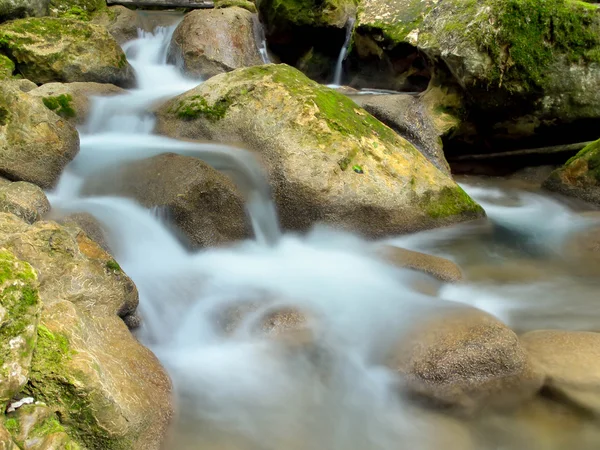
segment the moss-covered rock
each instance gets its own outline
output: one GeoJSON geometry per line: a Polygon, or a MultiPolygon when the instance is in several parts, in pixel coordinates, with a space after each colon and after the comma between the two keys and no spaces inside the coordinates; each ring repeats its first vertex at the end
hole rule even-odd
{"type": "Polygon", "coordinates": [[[46,14],[48,10],[48,0],[0,0],[0,22],[7,20],[25,17],[36,16],[42,16],[46,14]]]}
{"type": "Polygon", "coordinates": [[[82,20],[89,20],[93,13],[107,8],[105,0],[49,0],[48,8],[50,16],[59,17],[72,18],[82,20]]]}
{"type": "Polygon", "coordinates": [[[266,25],[271,32],[284,30],[291,27],[305,26],[312,27],[332,27],[343,28],[348,21],[349,18],[354,16],[358,2],[354,0],[257,0],[258,8],[264,20],[266,25]]]}
{"type": "Polygon", "coordinates": [[[6,78],[10,78],[13,74],[15,70],[15,65],[13,61],[9,58],[6,56],[2,54],[0,54],[0,79],[6,78]]]}
{"type": "Polygon", "coordinates": [[[125,94],[128,91],[113,85],[104,83],[82,82],[75,82],[73,83],[47,83],[31,91],[30,95],[41,98],[45,105],[50,109],[73,125],[82,125],[87,122],[91,106],[91,97],[109,96],[125,94]]]}
{"type": "Polygon", "coordinates": [[[36,341],[36,333],[41,306],[37,286],[37,277],[30,265],[17,259],[12,253],[4,249],[0,249],[0,340],[1,344],[0,349],[0,408],[4,410],[9,400],[22,389],[27,382],[32,355],[36,341]]]}
{"type": "Polygon", "coordinates": [[[10,434],[3,423],[0,423],[0,447],[3,450],[20,450],[18,446],[14,442],[10,434]]]}
{"type": "Polygon", "coordinates": [[[31,182],[43,188],[51,188],[58,179],[63,169],[79,151],[79,139],[76,129],[45,106],[41,99],[33,97],[21,91],[15,82],[0,82],[0,175],[13,180],[31,182]]]}
{"type": "Polygon", "coordinates": [[[309,80],[300,72],[286,65],[268,65],[234,71],[214,78],[162,106],[158,111],[157,132],[180,138],[211,139],[223,142],[244,142],[259,153],[266,163],[284,227],[304,230],[316,221],[324,221],[337,226],[357,230],[375,237],[481,217],[484,211],[448,176],[433,166],[416,148],[343,95],[309,80]]]}
{"type": "Polygon", "coordinates": [[[106,28],[116,41],[121,45],[138,37],[138,28],[142,28],[142,23],[136,11],[130,9],[120,5],[116,5],[99,11],[94,14],[91,19],[92,23],[100,25],[106,28]]]}
{"type": "Polygon", "coordinates": [[[262,60],[259,52],[254,34],[254,23],[252,13],[239,7],[233,7],[224,9],[198,10],[187,14],[174,33],[169,51],[169,61],[174,62],[181,61],[185,72],[193,76],[208,78],[215,75],[238,68],[262,64],[262,60]]]}
{"type": "Polygon", "coordinates": [[[134,72],[120,47],[104,27],[78,20],[45,17],[16,20],[0,26],[0,49],[16,63],[17,71],[26,78],[39,84],[51,82],[90,82],[111,83],[119,86],[130,87],[134,85],[134,72]]]}
{"type": "Polygon", "coordinates": [[[37,410],[38,420],[25,431],[22,415],[14,414],[9,418],[15,422],[11,433],[17,441],[35,440],[54,443],[54,448],[123,449],[159,449],[172,413],[170,402],[170,382],[156,358],[133,337],[121,317],[133,311],[137,303],[137,293],[134,285],[110,256],[76,227],[62,227],[52,222],[38,222],[31,226],[8,214],[0,214],[0,243],[30,262],[40,275],[39,296],[44,306],[37,332],[37,341],[30,366],[29,379],[20,393],[46,405],[47,410],[37,410]]]}
{"type": "Polygon", "coordinates": [[[216,0],[214,3],[215,8],[219,9],[222,8],[233,7],[237,7],[245,9],[252,13],[257,13],[256,5],[252,1],[248,0],[216,0]]]}
{"type": "Polygon", "coordinates": [[[33,184],[25,182],[11,182],[2,180],[0,183],[0,211],[14,214],[29,223],[39,220],[50,211],[50,204],[41,188],[33,184]]]}
{"type": "Polygon", "coordinates": [[[543,186],[547,189],[578,198],[600,205],[600,139],[585,147],[577,155],[572,158],[561,168],[554,171],[544,183],[543,186]]]}

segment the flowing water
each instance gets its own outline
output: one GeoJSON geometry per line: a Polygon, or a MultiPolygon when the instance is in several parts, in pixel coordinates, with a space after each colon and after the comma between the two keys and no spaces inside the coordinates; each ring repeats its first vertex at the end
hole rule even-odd
{"type": "Polygon", "coordinates": [[[556,446],[537,446],[541,436],[565,421],[565,412],[525,412],[525,417],[543,417],[529,422],[509,417],[488,417],[474,423],[421,410],[399,399],[397,377],[380,363],[406,326],[417,317],[451,300],[468,303],[496,314],[519,331],[548,327],[575,329],[600,329],[600,311],[593,295],[599,288],[597,276],[580,273],[563,254],[565,241],[592,223],[575,208],[538,192],[466,180],[463,187],[485,206],[490,218],[487,223],[464,225],[392,239],[391,243],[444,256],[461,264],[468,281],[457,285],[436,285],[431,296],[416,291],[411,287],[417,274],[397,269],[373,257],[372,244],[355,236],[318,227],[305,235],[280,234],[267,183],[249,152],[219,144],[182,142],[153,135],[152,106],[196,86],[200,81],[187,79],[165,61],[172,27],[141,34],[138,39],[125,45],[126,54],[138,74],[139,87],[120,97],[95,99],[89,122],[81,130],[81,152],[65,172],[56,191],[49,195],[55,213],[90,212],[103,224],[113,254],[138,287],[143,325],[137,335],[161,360],[173,380],[178,414],[172,438],[165,449],[304,450],[308,449],[347,450],[498,450],[562,450],[566,441],[572,450],[592,450],[600,440],[597,427],[584,421],[557,435],[556,446]],[[81,197],[78,190],[87,177],[107,167],[164,152],[174,152],[198,157],[231,174],[247,196],[248,210],[257,238],[227,247],[192,252],[176,240],[163,209],[146,210],[129,199],[109,197],[81,197]],[[305,312],[309,346],[301,339],[291,342],[258,334],[265,313],[284,307],[305,312]],[[230,307],[249,309],[237,327],[228,330],[221,319],[230,307]],[[532,269],[529,278],[522,268],[532,269]]]}
{"type": "Polygon", "coordinates": [[[352,37],[352,33],[356,19],[354,17],[350,17],[346,25],[346,33],[345,40],[340,52],[336,65],[335,69],[333,82],[332,87],[341,86],[343,73],[343,63],[346,58],[349,47],[351,42],[352,37]]]}

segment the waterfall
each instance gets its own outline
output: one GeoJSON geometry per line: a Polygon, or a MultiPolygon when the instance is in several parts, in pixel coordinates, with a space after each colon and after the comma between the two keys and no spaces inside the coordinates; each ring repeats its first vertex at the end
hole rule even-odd
{"type": "Polygon", "coordinates": [[[346,24],[346,34],[344,43],[342,47],[336,64],[333,83],[333,86],[340,86],[342,82],[343,68],[343,63],[346,58],[348,49],[350,45],[355,22],[355,18],[351,16],[346,24]]]}
{"type": "Polygon", "coordinates": [[[260,54],[262,60],[264,64],[270,64],[271,62],[268,52],[266,36],[264,26],[261,22],[258,15],[253,15],[254,35],[257,47],[260,54]]]}

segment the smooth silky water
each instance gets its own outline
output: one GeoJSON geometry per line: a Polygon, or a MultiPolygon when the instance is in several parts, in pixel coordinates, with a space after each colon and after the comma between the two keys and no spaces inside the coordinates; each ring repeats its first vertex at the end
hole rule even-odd
{"type": "Polygon", "coordinates": [[[476,180],[463,180],[463,187],[486,208],[490,219],[485,223],[468,224],[391,239],[391,243],[453,259],[464,269],[467,282],[455,285],[435,285],[430,297],[411,289],[416,273],[400,270],[372,257],[371,244],[355,236],[319,227],[304,235],[281,234],[265,177],[249,151],[213,143],[189,143],[152,135],[154,119],[150,111],[156,104],[194,87],[202,81],[187,79],[165,61],[173,26],[140,33],[140,38],[123,46],[137,74],[139,87],[122,96],[95,99],[88,123],[80,129],[82,150],[65,172],[56,190],[49,194],[54,213],[90,212],[104,225],[113,254],[138,287],[143,324],[136,334],[160,358],[175,384],[177,416],[166,449],[323,450],[498,450],[590,450],[600,448],[600,429],[591,419],[577,415],[550,401],[542,399],[508,415],[485,415],[474,421],[422,410],[399,399],[397,377],[380,363],[408,322],[450,300],[470,304],[495,314],[519,332],[548,327],[556,328],[600,330],[600,310],[597,299],[599,278],[577,271],[577,263],[562,257],[563,243],[591,223],[571,206],[542,193],[476,180]],[[256,239],[221,248],[191,251],[179,243],[162,209],[147,210],[128,199],[109,197],[80,197],[79,190],[86,178],[110,166],[169,151],[197,157],[230,175],[245,193],[256,239]],[[278,339],[259,337],[253,331],[260,310],[246,318],[233,333],[225,333],[215,318],[229,306],[246,303],[293,307],[307,313],[311,335],[310,351],[278,339]]]}

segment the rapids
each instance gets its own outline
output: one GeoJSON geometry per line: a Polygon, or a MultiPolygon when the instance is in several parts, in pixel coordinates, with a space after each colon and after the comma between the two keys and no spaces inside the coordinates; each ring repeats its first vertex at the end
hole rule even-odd
{"type": "MultiPolygon", "coordinates": [[[[139,34],[139,38],[123,46],[140,84],[124,96],[94,99],[90,121],[80,129],[81,150],[49,197],[55,213],[90,212],[104,225],[113,255],[138,287],[143,324],[137,335],[159,357],[172,378],[176,394],[177,419],[168,449],[329,450],[468,449],[460,420],[418,411],[396,395],[398,379],[378,363],[410,320],[451,300],[468,303],[495,314],[520,331],[546,327],[600,329],[600,309],[593,297],[599,286],[598,278],[581,275],[562,258],[562,244],[573,234],[590,224],[573,207],[545,194],[502,185],[488,186],[476,180],[465,180],[462,185],[488,211],[489,221],[394,238],[388,242],[452,259],[463,267],[468,282],[455,285],[435,284],[436,293],[430,297],[413,290],[411,282],[418,274],[394,268],[374,258],[368,250],[372,244],[352,235],[318,227],[305,235],[281,234],[265,177],[250,153],[221,144],[182,142],[153,135],[152,106],[196,86],[202,81],[187,79],[165,61],[173,26],[139,34]],[[198,157],[231,175],[248,197],[248,210],[257,239],[226,247],[193,252],[182,246],[170,229],[167,214],[144,209],[129,199],[78,195],[84,178],[109,166],[161,153],[172,152],[198,157]],[[263,310],[279,306],[291,306],[307,312],[316,347],[315,354],[292,352],[276,340],[257,338],[252,331],[259,314],[250,314],[231,337],[216,325],[215,317],[233,302],[252,303],[267,300],[263,310]],[[524,261],[540,272],[537,277],[497,281],[497,269],[520,265],[524,261]]],[[[468,425],[476,437],[482,429],[488,430],[477,449],[500,449],[489,437],[515,427],[509,419],[494,420],[468,425]]],[[[525,438],[501,448],[510,450],[530,450],[532,432],[518,428],[525,438]]],[[[592,449],[583,444],[571,443],[570,449],[592,449]]]]}

